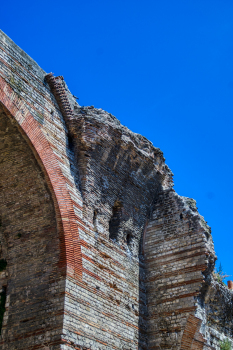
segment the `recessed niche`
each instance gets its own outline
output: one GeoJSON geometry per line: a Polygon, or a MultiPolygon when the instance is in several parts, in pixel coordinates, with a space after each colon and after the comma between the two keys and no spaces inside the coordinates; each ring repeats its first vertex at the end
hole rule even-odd
{"type": "Polygon", "coordinates": [[[123,206],[121,202],[120,201],[116,201],[113,207],[112,212],[112,216],[109,222],[109,238],[113,240],[118,240],[118,236],[121,220],[122,214],[122,210],[123,206]]]}

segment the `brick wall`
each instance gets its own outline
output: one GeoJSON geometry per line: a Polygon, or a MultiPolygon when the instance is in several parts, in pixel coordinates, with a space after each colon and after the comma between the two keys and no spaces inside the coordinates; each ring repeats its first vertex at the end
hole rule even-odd
{"type": "Polygon", "coordinates": [[[4,201],[9,199],[10,203],[1,201],[0,211],[4,212],[1,230],[10,241],[10,248],[7,243],[2,244],[1,256],[8,261],[6,270],[1,272],[1,286],[7,286],[7,298],[1,342],[2,349],[43,349],[45,344],[49,344],[51,350],[60,348],[64,314],[65,275],[70,275],[80,280],[82,273],[82,267],[76,208],[80,208],[82,204],[81,196],[75,186],[75,177],[72,172],[72,155],[69,151],[66,135],[66,129],[62,115],[51,92],[44,82],[45,72],[27,55],[8,38],[4,33],[0,32],[0,100],[4,113],[2,113],[1,134],[4,150],[4,166],[1,165],[1,181],[4,185],[4,201]],[[7,204],[13,210],[15,216],[11,213],[12,223],[6,213],[7,204]],[[11,138],[7,133],[11,125],[11,138]]]}
{"type": "MultiPolygon", "coordinates": [[[[72,168],[73,161],[72,156],[68,149],[67,130],[61,113],[54,97],[44,80],[46,73],[24,52],[16,45],[2,32],[0,32],[0,100],[13,117],[17,123],[21,126],[22,132],[26,135],[38,161],[41,165],[44,171],[48,186],[50,186],[58,216],[60,215],[64,242],[61,263],[68,268],[70,274],[81,275],[80,265],[81,267],[80,245],[78,241],[78,228],[75,211],[82,207],[82,198],[75,185],[75,176],[73,175],[72,168]]],[[[68,94],[73,98],[67,89],[68,94]]]]}
{"type": "Polygon", "coordinates": [[[1,110],[0,133],[1,144],[0,167],[1,200],[0,205],[1,227],[0,225],[1,243],[0,258],[7,261],[6,269],[0,272],[0,285],[3,289],[1,301],[6,293],[1,345],[2,349],[74,349],[78,350],[95,349],[210,349],[219,347],[219,339],[232,336],[232,294],[224,286],[218,287],[214,282],[212,273],[216,259],[209,227],[198,213],[194,201],[177,195],[172,188],[172,173],[165,163],[163,153],[142,136],[131,132],[109,113],[93,107],[80,107],[69,90],[63,78],[47,74],[25,53],[10,40],[4,33],[0,32],[0,96],[1,110]],[[224,318],[220,316],[222,302],[225,310],[224,318]]]}
{"type": "Polygon", "coordinates": [[[0,189],[0,213],[1,225],[0,230],[1,254],[0,258],[7,261],[6,269],[1,273],[0,287],[6,287],[6,306],[1,333],[2,337],[1,344],[1,349],[36,348],[48,340],[46,336],[42,339],[38,335],[46,332],[50,332],[49,342],[55,345],[60,343],[60,334],[62,330],[64,301],[64,274],[58,266],[60,251],[59,236],[53,202],[43,174],[31,150],[14,123],[0,106],[0,189]]]}
{"type": "Polygon", "coordinates": [[[121,125],[117,119],[105,111],[91,107],[83,108],[77,106],[67,124],[74,146],[74,154],[78,171],[83,199],[83,219],[86,225],[80,233],[83,262],[83,275],[82,284],[69,280],[70,291],[67,295],[65,307],[66,316],[64,325],[67,331],[65,339],[72,337],[72,343],[81,348],[98,348],[147,349],[146,322],[146,299],[144,283],[144,276],[145,272],[141,244],[141,239],[151,207],[158,191],[172,183],[172,175],[169,169],[165,166],[162,152],[141,136],[133,133],[121,125]]]}
{"type": "Polygon", "coordinates": [[[196,209],[194,201],[180,197],[172,190],[168,190],[161,193],[156,201],[153,213],[152,218],[149,222],[145,240],[145,255],[147,271],[147,279],[146,286],[148,295],[149,329],[149,348],[159,349],[160,347],[168,349],[175,345],[177,349],[180,347],[183,332],[187,322],[188,316],[195,313],[196,308],[195,303],[195,298],[198,294],[204,281],[203,271],[207,269],[208,264],[213,264],[215,258],[210,235],[208,227],[203,222],[196,209]]]}

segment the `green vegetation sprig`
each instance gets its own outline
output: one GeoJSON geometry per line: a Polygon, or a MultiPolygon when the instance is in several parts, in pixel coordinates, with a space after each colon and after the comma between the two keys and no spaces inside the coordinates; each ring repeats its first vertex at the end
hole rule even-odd
{"type": "Polygon", "coordinates": [[[220,350],[230,350],[232,349],[231,342],[227,339],[222,340],[224,341],[220,341],[219,346],[220,346],[220,350]]]}
{"type": "Polygon", "coordinates": [[[223,273],[223,268],[221,263],[220,262],[218,269],[215,265],[215,269],[213,274],[215,279],[218,281],[216,282],[223,283],[226,278],[231,276],[229,275],[227,275],[224,271],[223,273]]]}

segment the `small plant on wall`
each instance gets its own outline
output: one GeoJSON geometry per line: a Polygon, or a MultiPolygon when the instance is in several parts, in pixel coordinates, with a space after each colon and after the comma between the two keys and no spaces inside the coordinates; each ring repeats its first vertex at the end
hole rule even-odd
{"type": "Polygon", "coordinates": [[[220,341],[219,346],[220,346],[220,350],[230,350],[232,349],[231,342],[227,339],[222,340],[224,341],[220,341]]]}
{"type": "Polygon", "coordinates": [[[224,283],[224,280],[228,277],[230,277],[230,275],[227,275],[224,271],[223,273],[223,268],[221,263],[220,262],[218,269],[216,266],[214,271],[213,275],[214,273],[214,278],[218,281],[216,282],[223,283],[224,283]]]}

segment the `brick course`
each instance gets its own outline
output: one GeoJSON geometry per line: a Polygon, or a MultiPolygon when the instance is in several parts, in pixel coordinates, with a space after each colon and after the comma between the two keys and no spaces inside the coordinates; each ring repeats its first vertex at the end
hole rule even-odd
{"type": "Polygon", "coordinates": [[[80,107],[61,76],[57,77],[45,72],[4,34],[0,31],[0,138],[1,142],[0,169],[1,198],[0,211],[2,226],[0,226],[1,244],[0,258],[7,261],[7,268],[0,273],[0,285],[6,292],[5,312],[0,343],[2,349],[77,349],[81,350],[94,349],[219,349],[219,339],[232,339],[232,291],[215,281],[212,274],[216,258],[210,230],[203,218],[198,214],[194,201],[177,195],[173,189],[172,173],[165,163],[163,153],[142,136],[131,132],[109,113],[93,107],[80,107]]]}

